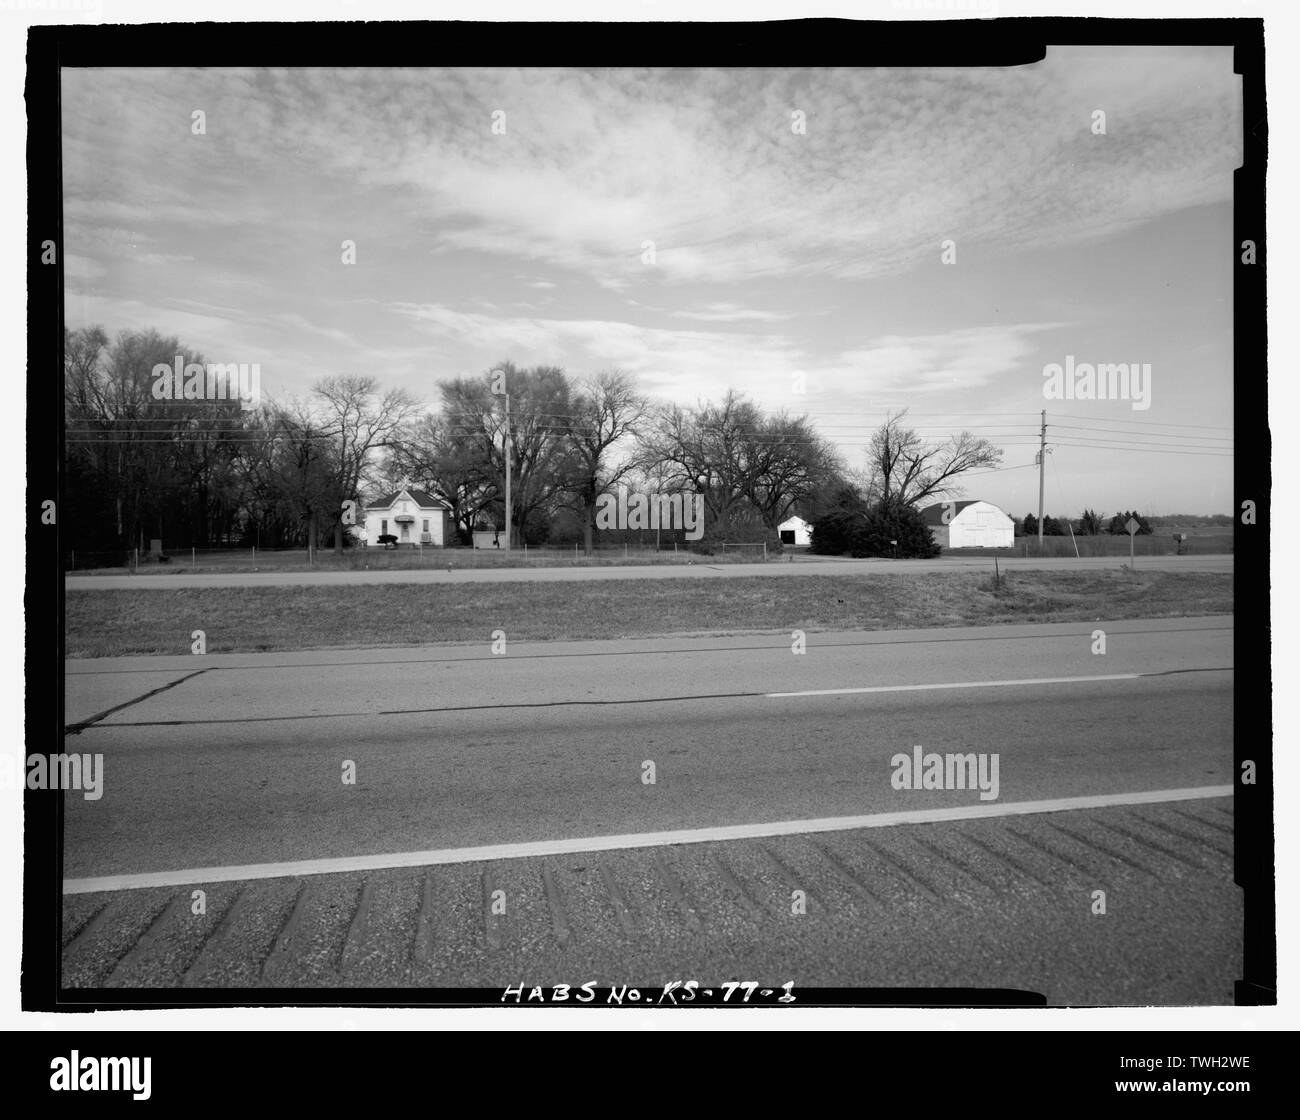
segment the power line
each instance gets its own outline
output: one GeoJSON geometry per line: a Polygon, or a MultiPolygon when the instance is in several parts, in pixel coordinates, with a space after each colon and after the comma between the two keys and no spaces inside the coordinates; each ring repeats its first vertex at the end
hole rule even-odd
{"type": "Polygon", "coordinates": [[[972,472],[964,473],[962,477],[977,477],[990,474],[1011,471],[1036,468],[1038,463],[1027,463],[1018,465],[991,469],[986,471],[972,472]]]}
{"type": "Polygon", "coordinates": [[[1064,436],[1061,441],[1077,447],[1130,447],[1142,449],[1163,450],[1173,453],[1215,453],[1230,456],[1234,454],[1234,449],[1217,446],[1189,444],[1166,444],[1137,440],[1122,440],[1114,438],[1108,440],[1103,437],[1085,438],[1070,436],[1064,436]]]}
{"type": "Polygon", "coordinates": [[[1159,448],[1103,444],[1073,443],[1065,441],[1056,441],[1056,445],[1088,450],[1105,450],[1126,451],[1146,453],[1169,454],[1184,456],[1233,458],[1232,452],[1196,450],[1190,450],[1178,448],[1159,448]]]}
{"type": "MultiPolygon", "coordinates": [[[[1141,420],[1128,420],[1112,417],[1103,418],[1106,423],[1112,423],[1161,427],[1188,428],[1201,428],[1212,430],[1234,431],[1233,426],[1217,426],[1193,424],[1178,424],[1162,422],[1141,420]]],[[[1082,420],[1086,421],[1098,418],[1063,413],[1051,415],[1060,415],[1067,419],[1082,420]]]]}
{"type": "Polygon", "coordinates": [[[1235,449],[1231,446],[1201,443],[1191,439],[1186,439],[1175,442],[1164,442],[1146,435],[1129,436],[1097,434],[1084,434],[1069,432],[1063,434],[1060,438],[1083,444],[1103,444],[1107,443],[1146,446],[1156,448],[1204,450],[1232,454],[1235,449]]]}
{"type": "Polygon", "coordinates": [[[1184,441],[1193,440],[1223,442],[1233,442],[1235,437],[1220,437],[1197,434],[1187,436],[1176,433],[1141,431],[1133,432],[1123,429],[1095,426],[1085,426],[1061,424],[1054,424],[1053,427],[1060,430],[1109,433],[1129,437],[1139,437],[1150,439],[1180,440],[1184,441]]]}

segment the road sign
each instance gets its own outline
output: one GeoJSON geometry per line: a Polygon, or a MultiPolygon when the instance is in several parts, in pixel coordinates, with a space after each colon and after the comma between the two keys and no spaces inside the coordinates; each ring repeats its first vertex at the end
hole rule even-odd
{"type": "Polygon", "coordinates": [[[1130,537],[1130,569],[1134,564],[1134,545],[1135,535],[1141,527],[1138,521],[1134,518],[1130,517],[1126,522],[1125,527],[1130,537]]]}

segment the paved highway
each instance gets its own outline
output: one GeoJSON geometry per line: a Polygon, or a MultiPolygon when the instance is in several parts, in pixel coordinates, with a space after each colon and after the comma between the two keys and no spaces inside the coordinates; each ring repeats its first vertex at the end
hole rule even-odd
{"type": "Polygon", "coordinates": [[[1228,1002],[1239,967],[1240,906],[1231,878],[1232,621],[1210,618],[1111,623],[1105,654],[1093,653],[1096,623],[814,636],[805,655],[771,638],[512,645],[502,657],[476,647],[69,662],[66,750],[103,754],[103,797],[65,794],[65,981],[68,985],[440,986],[746,979],[803,986],[955,984],[1030,987],[1056,1002],[1228,1002]],[[984,756],[986,789],[899,789],[900,762],[919,746],[924,754],[984,756]],[[193,890],[207,891],[205,913],[193,913],[193,890]],[[1093,914],[1096,890],[1107,892],[1107,914],[1093,914]]]}

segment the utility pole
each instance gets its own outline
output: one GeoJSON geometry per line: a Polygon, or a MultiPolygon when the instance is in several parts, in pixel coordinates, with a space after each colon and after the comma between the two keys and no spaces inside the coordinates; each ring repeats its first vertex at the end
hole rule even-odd
{"type": "Polygon", "coordinates": [[[506,549],[510,551],[512,540],[511,534],[512,528],[512,463],[510,413],[510,397],[508,391],[505,395],[505,440],[504,440],[506,468],[505,511],[506,534],[507,540],[506,549]]]}
{"type": "Polygon", "coordinates": [[[1038,520],[1038,541],[1041,557],[1043,544],[1043,516],[1044,494],[1045,459],[1046,417],[1045,408],[1041,414],[1042,421],[1040,435],[1040,449],[1038,458],[1040,470],[1039,487],[1038,520]]]}

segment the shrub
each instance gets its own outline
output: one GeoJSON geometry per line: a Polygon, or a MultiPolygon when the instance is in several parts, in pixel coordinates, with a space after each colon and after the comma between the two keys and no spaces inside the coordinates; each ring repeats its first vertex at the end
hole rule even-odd
{"type": "Polygon", "coordinates": [[[875,557],[936,558],[941,551],[919,511],[909,505],[892,502],[879,504],[867,512],[837,510],[822,517],[813,528],[811,549],[814,553],[840,555],[846,552],[857,558],[875,557]]]}
{"type": "Polygon", "coordinates": [[[859,525],[850,542],[851,555],[865,557],[931,558],[940,556],[940,548],[935,541],[931,530],[919,512],[912,506],[899,503],[881,503],[874,508],[859,525]]]}
{"type": "Polygon", "coordinates": [[[850,549],[853,534],[859,530],[864,517],[863,513],[844,510],[837,510],[824,515],[812,526],[810,534],[810,551],[815,554],[830,555],[840,555],[850,549]]]}

